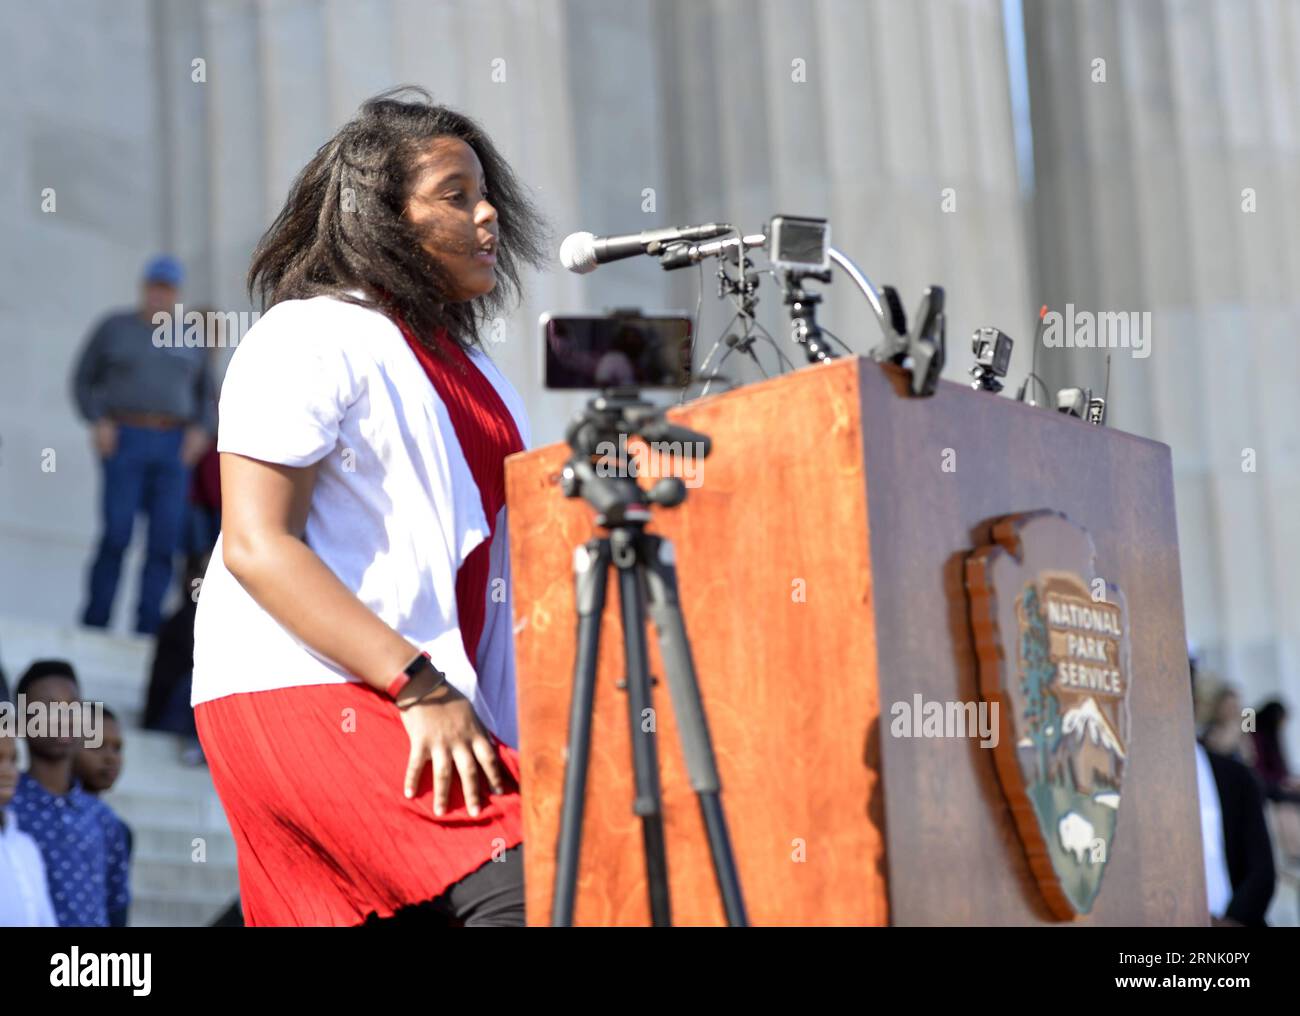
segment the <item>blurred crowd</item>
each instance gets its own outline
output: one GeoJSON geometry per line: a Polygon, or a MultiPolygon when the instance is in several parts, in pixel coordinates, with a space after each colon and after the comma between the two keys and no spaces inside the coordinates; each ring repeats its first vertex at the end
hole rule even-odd
{"type": "Polygon", "coordinates": [[[1288,714],[1283,702],[1273,698],[1253,707],[1244,707],[1239,689],[1217,676],[1200,669],[1192,662],[1193,697],[1197,730],[1196,750],[1206,878],[1210,912],[1216,923],[1261,926],[1279,883],[1293,890],[1292,898],[1300,903],[1300,779],[1290,768],[1284,748],[1283,727],[1288,714]]]}
{"type": "MultiPolygon", "coordinates": [[[[101,474],[98,541],[88,571],[80,622],[89,628],[109,628],[126,555],[140,515],[146,519],[143,565],[134,612],[133,631],[152,640],[152,664],[145,702],[139,704],[144,728],[175,733],[182,762],[203,765],[190,702],[194,621],[198,588],[220,529],[220,480],[215,438],[217,415],[215,350],[224,344],[211,332],[218,319],[204,310],[189,315],[181,302],[184,268],[176,258],[162,254],[145,265],[137,305],[108,313],[93,326],[78,355],[71,379],[75,408],[87,425],[101,474]],[[179,606],[167,617],[163,610],[179,579],[179,606]]],[[[25,730],[26,766],[20,771],[18,738],[0,733],[0,925],[124,926],[128,921],[133,837],[130,828],[101,798],[119,778],[124,760],[124,726],[106,706],[97,736],[89,741],[52,725],[38,734],[25,730]]],[[[73,663],[62,659],[39,659],[26,666],[11,689],[0,669],[0,701],[52,714],[82,702],[82,685],[73,663]]]]}

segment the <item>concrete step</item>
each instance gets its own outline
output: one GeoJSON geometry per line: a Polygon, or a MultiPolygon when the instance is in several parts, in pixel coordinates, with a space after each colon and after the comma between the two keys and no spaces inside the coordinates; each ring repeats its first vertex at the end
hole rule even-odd
{"type": "Polygon", "coordinates": [[[72,663],[80,676],[112,675],[116,680],[146,686],[154,649],[154,639],[148,636],[128,635],[87,628],[74,624],[56,625],[0,616],[0,659],[8,675],[15,681],[31,661],[41,658],[64,658],[72,663]]]}
{"type": "Polygon", "coordinates": [[[102,798],[129,826],[189,830],[201,835],[220,833],[229,834],[225,815],[214,792],[191,794],[177,793],[161,782],[157,790],[114,790],[102,798]]]}
{"type": "Polygon", "coordinates": [[[130,791],[145,791],[158,787],[164,780],[167,787],[191,795],[215,793],[210,771],[205,765],[187,766],[181,762],[182,739],[172,734],[128,728],[124,733],[123,769],[113,792],[130,791]]]}
{"type": "Polygon", "coordinates": [[[158,765],[146,767],[128,755],[122,774],[113,789],[113,793],[147,794],[158,788],[163,778],[170,790],[193,796],[215,792],[210,775],[206,767],[188,768],[173,762],[174,769],[161,770],[166,774],[161,777],[158,765]]]}
{"type": "Polygon", "coordinates": [[[125,748],[129,759],[143,762],[147,765],[161,764],[170,765],[178,761],[178,746],[179,735],[166,731],[147,730],[138,726],[129,730],[130,736],[126,741],[125,748]]]}
{"type": "Polygon", "coordinates": [[[116,684],[107,686],[95,681],[80,680],[83,702],[100,703],[112,712],[125,727],[140,729],[144,718],[144,689],[133,687],[126,689],[116,684]]]}
{"type": "Polygon", "coordinates": [[[235,892],[189,892],[182,898],[171,892],[158,892],[151,889],[135,893],[130,910],[130,925],[142,927],[200,927],[208,925],[228,907],[235,897],[235,892]]]}
{"type": "Polygon", "coordinates": [[[84,699],[104,703],[129,725],[138,725],[142,715],[155,642],[151,637],[115,634],[73,625],[49,625],[22,619],[0,617],[0,660],[12,687],[30,663],[37,659],[60,658],[70,662],[77,674],[84,699]]]}
{"type": "Polygon", "coordinates": [[[227,835],[204,835],[182,829],[153,826],[143,826],[134,829],[134,859],[140,863],[189,861],[199,847],[195,843],[195,839],[201,839],[207,863],[234,867],[237,860],[237,851],[233,839],[227,835]]]}
{"type": "Polygon", "coordinates": [[[155,895],[179,899],[204,899],[211,894],[224,894],[230,898],[238,892],[238,875],[234,864],[204,863],[140,857],[132,870],[132,891],[151,897],[155,895]]]}

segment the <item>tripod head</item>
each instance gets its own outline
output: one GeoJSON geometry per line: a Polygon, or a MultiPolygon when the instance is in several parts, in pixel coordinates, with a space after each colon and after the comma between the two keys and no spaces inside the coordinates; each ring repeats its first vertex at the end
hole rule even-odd
{"type": "Polygon", "coordinates": [[[681,504],[686,498],[687,486],[679,476],[663,476],[647,491],[639,485],[636,459],[629,455],[628,440],[638,436],[660,454],[706,457],[712,446],[708,436],[663,420],[664,409],[645,401],[636,389],[609,389],[592,398],[566,429],[566,440],[573,453],[561,472],[561,487],[566,497],[584,499],[597,511],[597,524],[607,528],[630,526],[641,528],[650,520],[649,504],[670,508],[681,504]]]}
{"type": "Polygon", "coordinates": [[[781,276],[785,305],[790,308],[791,332],[795,342],[804,346],[809,363],[825,362],[833,359],[835,355],[823,338],[823,334],[816,320],[816,306],[822,301],[822,296],[804,289],[805,280],[811,279],[825,283],[831,282],[831,272],[830,268],[822,270],[785,268],[781,272],[781,276]]]}

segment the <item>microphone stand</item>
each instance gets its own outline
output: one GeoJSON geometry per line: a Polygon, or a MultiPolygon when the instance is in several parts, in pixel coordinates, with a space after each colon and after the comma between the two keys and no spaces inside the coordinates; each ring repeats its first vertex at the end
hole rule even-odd
{"type": "MultiPolygon", "coordinates": [[[[718,364],[718,370],[731,353],[738,350],[748,355],[765,377],[766,372],[753,347],[754,341],[753,330],[756,319],[758,273],[746,271],[749,262],[745,254],[745,243],[737,231],[738,276],[733,279],[726,270],[726,251],[720,248],[711,255],[720,258],[716,274],[719,300],[731,296],[736,302],[737,310],[709,351],[700,367],[702,373],[720,346],[725,342],[729,347],[718,364]],[[731,326],[738,318],[741,322],[741,335],[728,334],[731,326]]],[[[657,251],[662,269],[669,271],[697,262],[703,258],[696,245],[680,242],[662,246],[657,251]]],[[[700,396],[708,395],[708,388],[714,378],[708,378],[700,396]]]]}

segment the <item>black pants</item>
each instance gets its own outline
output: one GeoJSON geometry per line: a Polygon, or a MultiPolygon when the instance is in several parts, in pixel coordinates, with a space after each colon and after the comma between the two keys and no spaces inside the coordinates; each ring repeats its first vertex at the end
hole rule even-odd
{"type": "Polygon", "coordinates": [[[381,919],[372,914],[364,925],[413,924],[458,927],[520,927],[525,925],[525,917],[522,844],[504,851],[499,860],[489,861],[448,888],[444,894],[433,900],[400,909],[391,918],[381,919]]]}

